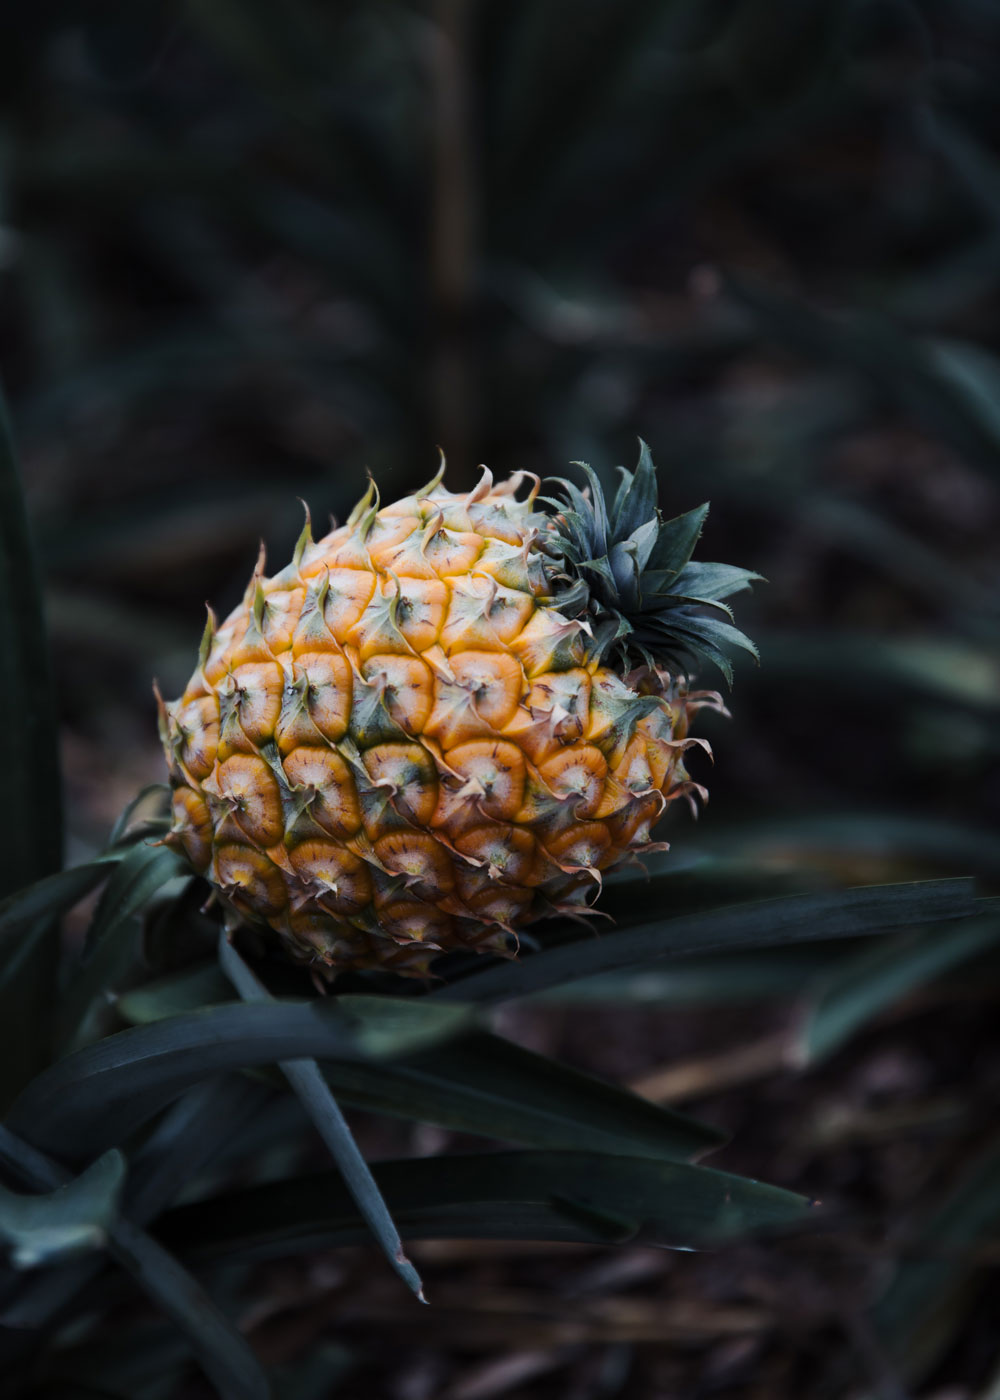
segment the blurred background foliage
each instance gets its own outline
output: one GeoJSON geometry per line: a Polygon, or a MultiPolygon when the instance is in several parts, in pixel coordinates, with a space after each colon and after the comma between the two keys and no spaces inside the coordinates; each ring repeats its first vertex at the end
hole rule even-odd
{"type": "MultiPolygon", "coordinates": [[[[734,721],[705,723],[718,757],[704,826],[675,817],[670,835],[680,862],[708,853],[859,882],[955,873],[997,877],[1000,851],[1000,6],[985,0],[378,0],[50,1],[9,15],[0,52],[0,355],[44,577],[59,700],[71,857],[89,855],[134,789],[161,776],[149,681],[176,693],[192,667],[206,598],[223,612],[240,598],[262,535],[276,567],[288,557],[306,499],[316,520],[347,514],[370,467],[387,500],[429,478],[443,447],[453,489],[474,481],[476,464],[550,474],[581,457],[605,471],[650,441],[670,514],[712,499],[704,551],[767,575],[738,618],[761,645],[762,668],[742,667],[731,701],[734,721]]],[[[757,1055],[669,1089],[683,1099],[742,1078],[758,1082],[711,1104],[742,1146],[726,1163],[815,1192],[817,1176],[912,1242],[917,1218],[972,1153],[1000,1086],[995,1000],[965,983],[853,1042],[829,1071],[793,1076],[766,1051],[785,1010],[753,1001],[760,983],[739,966],[707,993],[698,968],[654,994],[676,1005],[623,1019],[613,1008],[550,1008],[518,1024],[523,1035],[601,1073],[639,1080],[662,1059],[754,1040],[757,1055]]],[[[653,1337],[601,1312],[591,1337],[513,1321],[484,1324],[469,1348],[557,1358],[517,1374],[452,1373],[444,1322],[430,1323],[421,1352],[376,1285],[362,1327],[399,1323],[412,1389],[381,1373],[386,1395],[532,1395],[691,1394],[695,1372],[705,1395],[803,1395],[803,1351],[737,1320],[690,1373],[670,1350],[651,1348],[646,1392],[621,1348],[653,1337]],[[554,1391],[585,1355],[599,1388],[554,1391]]],[[[978,1400],[998,1394],[980,1313],[957,1311],[913,1374],[978,1400]]],[[[647,1279],[709,1298],[755,1281],[765,1311],[783,1287],[753,1251],[743,1262],[652,1270],[647,1279]]],[[[441,1253],[460,1294],[473,1267],[484,1287],[514,1289],[503,1259],[488,1266],[441,1253]]],[[[806,1362],[830,1340],[829,1298],[796,1288],[814,1324],[806,1362]]],[[[896,1311],[874,1352],[873,1375],[891,1388],[896,1311]]],[[[986,1186],[967,1232],[1000,1214],[986,1186]]],[[[559,1254],[509,1268],[563,1276],[559,1254]]],[[[801,974],[785,963],[785,993],[801,974]]]]}

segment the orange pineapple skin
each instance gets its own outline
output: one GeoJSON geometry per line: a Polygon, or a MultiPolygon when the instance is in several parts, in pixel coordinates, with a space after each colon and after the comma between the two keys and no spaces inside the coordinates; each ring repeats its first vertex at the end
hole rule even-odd
{"type": "Polygon", "coordinates": [[[275,931],[292,955],[324,972],[378,968],[423,976],[440,952],[461,949],[507,954],[516,950],[516,930],[547,914],[585,910],[609,867],[652,848],[650,830],[671,800],[707,794],[684,771],[684,752],[702,741],[688,736],[689,716],[700,706],[722,707],[714,692],[688,693],[684,681],[644,670],[623,678],[600,661],[589,627],[554,606],[557,563],[545,553],[545,518],[533,513],[535,488],[521,501],[522,473],[495,487],[486,471],[474,492],[454,495],[438,485],[380,510],[363,502],[347,524],[314,543],[305,531],[292,563],[268,579],[259,564],[243,601],[216,631],[211,622],[197,667],[180,699],[160,706],[160,724],[173,792],[174,826],[168,838],[217,889],[236,916],[275,931]]]}

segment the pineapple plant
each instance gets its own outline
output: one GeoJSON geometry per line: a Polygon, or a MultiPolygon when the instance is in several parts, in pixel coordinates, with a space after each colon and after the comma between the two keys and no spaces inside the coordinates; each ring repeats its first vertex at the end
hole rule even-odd
{"type": "MultiPolygon", "coordinates": [[[[745,960],[747,948],[905,930],[887,949],[919,979],[930,965],[912,930],[921,925],[940,969],[984,946],[996,930],[969,880],[930,881],[845,891],[824,888],[739,904],[724,860],[695,873],[696,913],[677,911],[675,871],[619,883],[616,932],[598,941],[564,923],[553,945],[515,963],[441,962],[435,988],[395,979],[311,997],[275,960],[246,961],[232,935],[234,919],[271,927],[297,956],[332,974],[351,967],[422,970],[446,948],[505,948],[523,925],[551,911],[579,915],[611,865],[650,847],[647,830],[670,800],[699,794],[683,770],[689,713],[719,698],[687,692],[681,675],[700,656],[728,671],[727,647],[751,645],[728,623],[722,600],[753,576],[689,560],[705,509],[666,523],[656,513],[653,467],[645,451],[608,510],[596,479],[536,512],[537,487],[518,480],[452,497],[439,484],[381,512],[373,490],[344,530],[315,545],[306,532],[289,569],[269,580],[259,568],[244,607],[208,635],[189,693],[160,712],[171,764],[173,819],[162,786],[142,791],[89,861],[9,872],[0,882],[0,999],[6,1051],[0,1075],[0,1303],[5,1395],[182,1393],[194,1360],[223,1400],[267,1400],[279,1390],[237,1323],[256,1259],[373,1238],[398,1276],[422,1298],[422,1281],[404,1239],[561,1240],[602,1247],[632,1241],[691,1249],[800,1225],[811,1214],[808,1198],[697,1162],[724,1139],[718,1129],[518,1045],[490,1027],[489,1007],[514,997],[704,949],[745,960]],[[488,1138],[491,1150],[367,1164],[340,1105],[488,1138]],[[59,918],[101,885],[81,948],[60,941],[59,918]],[[123,1329],[118,1303],[143,1293],[162,1319],[123,1329]],[[201,911],[194,870],[218,881],[220,908],[201,911]],[[257,1157],[280,1146],[283,1175],[259,1179],[257,1157]],[[330,1155],[330,1171],[312,1170],[316,1130],[330,1155]]],[[[45,694],[38,597],[29,587],[0,597],[1,698],[45,694]]],[[[30,852],[59,821],[49,786],[38,784],[30,731],[0,773],[0,789],[30,852]]],[[[0,564],[31,585],[31,547],[0,407],[0,543],[0,564]]],[[[829,990],[825,963],[811,988],[813,1055],[855,1023],[829,990]]],[[[844,984],[853,996],[858,976],[848,950],[844,984]]]]}
{"type": "Polygon", "coordinates": [[[458,948],[506,955],[517,949],[517,930],[549,914],[586,912],[607,868],[655,848],[650,832],[670,802],[707,796],[685,769],[685,752],[708,743],[689,734],[692,717],[703,706],[723,708],[718,693],[689,690],[685,669],[706,658],[731,675],[727,650],[754,646],[733,624],[725,599],[758,577],[745,569],[691,560],[707,506],[667,521],[659,514],[654,463],[643,443],[637,469],[625,471],[610,507],[597,474],[586,468],[587,490],[562,480],[559,500],[539,500],[540,480],[520,472],[498,485],[485,467],[474,491],[454,494],[442,484],[443,470],[422,490],[383,508],[373,483],[344,526],[314,542],[308,520],[289,565],[268,578],[262,555],[242,602],[219,627],[210,613],[196,670],[179,700],[160,704],[161,733],[170,768],[174,821],[168,838],[217,889],[230,917],[270,926],[293,956],[330,975],[354,967],[424,975],[437,954],[458,948]]]}

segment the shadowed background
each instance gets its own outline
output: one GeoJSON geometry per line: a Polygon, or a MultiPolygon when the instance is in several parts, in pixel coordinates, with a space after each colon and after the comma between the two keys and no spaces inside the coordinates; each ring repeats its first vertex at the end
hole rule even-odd
{"type": "MultiPolygon", "coordinates": [[[[670,515],[713,501],[701,554],[753,567],[769,579],[736,612],[762,650],[762,668],[739,667],[730,722],[705,721],[716,755],[711,805],[699,830],[677,812],[667,833],[682,860],[708,850],[859,882],[955,873],[996,877],[1000,855],[1000,8],[983,0],[646,2],[212,0],[136,5],[50,1],[8,18],[0,60],[0,353],[47,592],[72,857],[92,852],[135,787],[160,778],[150,678],[176,694],[193,666],[206,598],[224,613],[240,598],[263,536],[275,569],[289,557],[307,500],[316,522],[348,513],[370,467],[387,501],[430,478],[442,446],[453,490],[475,481],[477,463],[550,475],[580,457],[607,474],[649,440],[670,515]]],[[[537,1258],[427,1246],[460,1313],[411,1318],[359,1255],[328,1262],[311,1327],[277,1343],[279,1359],[327,1335],[330,1288],[357,1290],[357,1393],[399,1396],[797,1395],[838,1348],[851,1290],[878,1273],[878,1251],[976,1155],[1000,1089],[995,994],[979,995],[972,979],[864,1033],[820,1071],[796,1076],[771,1052],[789,1011],[743,987],[674,993],[669,1012],[560,1008],[508,1028],[599,1073],[636,1082],[681,1059],[691,1072],[657,1088],[736,1132],[726,1163],[817,1195],[832,1187],[875,1222],[846,1263],[764,1259],[758,1245],[726,1260],[679,1262],[636,1250],[629,1269],[552,1251],[537,1258]],[[534,1316],[542,1292],[566,1299],[582,1286],[598,1299],[577,1330],[534,1316]],[[365,1349],[371,1329],[396,1327],[398,1365],[365,1349]],[[653,1345],[684,1297],[673,1346],[653,1345]],[[785,1334],[789,1293],[801,1311],[796,1338],[785,1334]],[[475,1320],[460,1314],[478,1288],[486,1302],[475,1320]]],[[[952,1311],[930,1359],[903,1367],[916,1394],[987,1400],[992,1365],[986,1302],[952,1311]]],[[[901,1386],[888,1342],[863,1337],[874,1385],[901,1386]]],[[[273,1284],[308,1319],[306,1265],[273,1284]]],[[[435,1130],[400,1130],[391,1147],[429,1147],[435,1130]]]]}

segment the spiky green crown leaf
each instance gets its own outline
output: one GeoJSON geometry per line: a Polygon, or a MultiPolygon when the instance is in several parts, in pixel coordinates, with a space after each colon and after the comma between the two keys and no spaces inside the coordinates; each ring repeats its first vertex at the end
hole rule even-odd
{"type": "Polygon", "coordinates": [[[618,650],[628,665],[637,662],[681,671],[701,659],[711,661],[732,682],[731,650],[743,650],[758,658],[755,644],[735,626],[725,599],[743,590],[762,575],[735,566],[695,561],[691,557],[708,513],[708,503],[671,520],[664,520],[657,506],[656,472],[647,443],[640,441],[639,461],[634,473],[619,467],[622,480],[609,511],[600,479],[587,464],[578,463],[588,480],[587,493],[568,480],[558,479],[564,499],[549,501],[558,509],[548,547],[560,557],[568,578],[575,582],[564,601],[591,620],[603,651],[618,650]]]}

